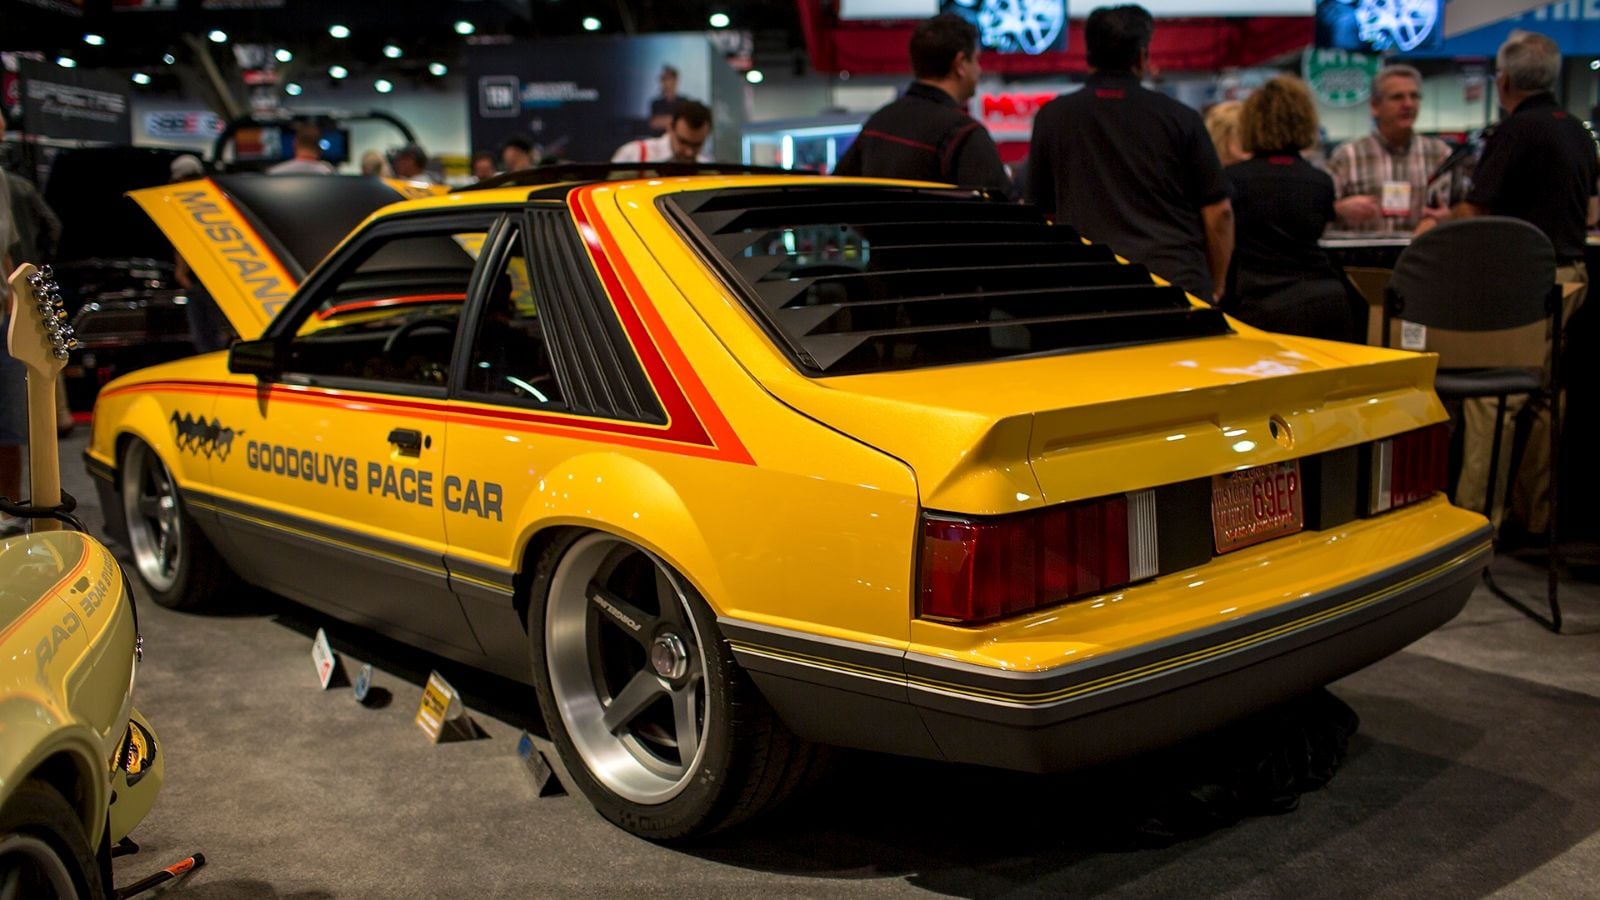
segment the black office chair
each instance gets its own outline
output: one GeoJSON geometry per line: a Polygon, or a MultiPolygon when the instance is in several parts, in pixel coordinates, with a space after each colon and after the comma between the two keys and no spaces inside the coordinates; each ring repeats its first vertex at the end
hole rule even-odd
{"type": "Polygon", "coordinates": [[[1486,568],[1484,577],[1494,594],[1554,631],[1561,631],[1561,614],[1558,600],[1557,479],[1560,424],[1560,368],[1562,289],[1555,282],[1556,258],[1551,242],[1539,229],[1520,219],[1481,216],[1442,224],[1416,239],[1398,258],[1386,294],[1382,333],[1383,346],[1390,346],[1391,319],[1398,318],[1430,328],[1474,332],[1512,329],[1549,319],[1552,339],[1548,383],[1536,367],[1449,369],[1450,361],[1442,357],[1434,388],[1443,400],[1496,397],[1498,402],[1483,512],[1493,520],[1502,432],[1508,396],[1546,398],[1551,408],[1550,451],[1550,539],[1547,567],[1548,618],[1498,586],[1486,568]]]}

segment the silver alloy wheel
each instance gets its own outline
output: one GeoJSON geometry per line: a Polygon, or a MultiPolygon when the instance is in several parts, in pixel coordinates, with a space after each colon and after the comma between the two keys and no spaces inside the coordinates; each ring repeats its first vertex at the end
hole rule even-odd
{"type": "Polygon", "coordinates": [[[0,898],[30,897],[78,898],[78,894],[72,874],[56,849],[43,840],[28,834],[9,834],[0,839],[0,898]]]}
{"type": "Polygon", "coordinates": [[[171,590],[177,581],[184,546],[183,519],[176,484],[167,468],[153,450],[142,442],[134,441],[125,458],[121,496],[131,549],[138,571],[152,590],[162,593],[171,590]]]}
{"type": "Polygon", "coordinates": [[[562,558],[552,576],[545,613],[545,657],[552,694],[566,731],[591,774],[608,790],[635,804],[659,804],[673,799],[689,784],[704,753],[704,741],[714,712],[707,708],[704,640],[677,575],[651,554],[614,536],[595,532],[578,540],[562,558]]]}

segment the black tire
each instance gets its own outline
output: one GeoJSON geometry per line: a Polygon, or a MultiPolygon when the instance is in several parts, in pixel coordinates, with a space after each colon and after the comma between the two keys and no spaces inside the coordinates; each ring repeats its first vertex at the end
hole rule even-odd
{"type": "Polygon", "coordinates": [[[222,558],[189,515],[169,469],[153,448],[136,438],[124,450],[119,468],[122,512],[135,568],[152,599],[161,606],[181,611],[199,611],[218,606],[222,596],[235,585],[235,579],[222,558]]]}
{"type": "Polygon", "coordinates": [[[108,894],[95,853],[90,847],[81,822],[61,794],[44,782],[29,779],[19,784],[0,810],[0,898],[103,898],[108,894]]]}
{"type": "Polygon", "coordinates": [[[786,799],[806,778],[823,749],[797,738],[783,726],[735,660],[709,608],[684,578],[651,554],[619,538],[598,532],[576,530],[547,547],[535,564],[528,615],[532,668],[543,719],[575,785],[604,817],[637,836],[656,841],[685,839],[735,825],[786,799]],[[660,696],[610,730],[603,720],[625,698],[624,686],[655,676],[660,683],[660,696]],[[682,759],[683,719],[675,715],[685,697],[698,731],[694,758],[682,759]],[[657,660],[673,660],[672,638],[692,657],[682,678],[661,677],[657,660]],[[682,616],[663,610],[662,593],[681,604],[682,616]],[[626,659],[643,657],[643,667],[629,676],[626,659]],[[593,586],[602,587],[609,609],[592,598],[593,586]],[[581,608],[573,598],[578,576],[582,576],[581,608]],[[671,713],[666,727],[659,722],[661,712],[671,713]]]}

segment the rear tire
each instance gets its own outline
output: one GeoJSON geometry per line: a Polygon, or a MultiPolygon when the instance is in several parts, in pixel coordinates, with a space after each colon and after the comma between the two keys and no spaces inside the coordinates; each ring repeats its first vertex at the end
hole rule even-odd
{"type": "Polygon", "coordinates": [[[130,548],[140,578],[157,604],[174,610],[197,611],[214,607],[233,582],[232,573],[187,512],[173,475],[152,447],[136,438],[128,446],[120,462],[121,502],[130,548]]]}
{"type": "Polygon", "coordinates": [[[30,779],[19,784],[0,812],[0,897],[39,898],[101,898],[107,894],[95,853],[91,850],[80,820],[60,793],[46,783],[30,779]]]}
{"type": "Polygon", "coordinates": [[[686,838],[732,826],[782,801],[802,783],[820,749],[788,733],[735,660],[708,606],[681,575],[651,553],[609,533],[575,532],[547,548],[536,564],[528,620],[533,673],[543,719],[575,785],[605,818],[639,837],[660,841],[686,838]]]}

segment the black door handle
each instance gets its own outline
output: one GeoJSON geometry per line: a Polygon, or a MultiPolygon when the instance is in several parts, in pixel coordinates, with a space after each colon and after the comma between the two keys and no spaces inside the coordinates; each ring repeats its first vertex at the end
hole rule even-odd
{"type": "Polygon", "coordinates": [[[420,451],[423,441],[423,436],[420,431],[415,429],[395,428],[389,432],[388,437],[389,443],[396,445],[403,450],[414,452],[420,451]]]}

